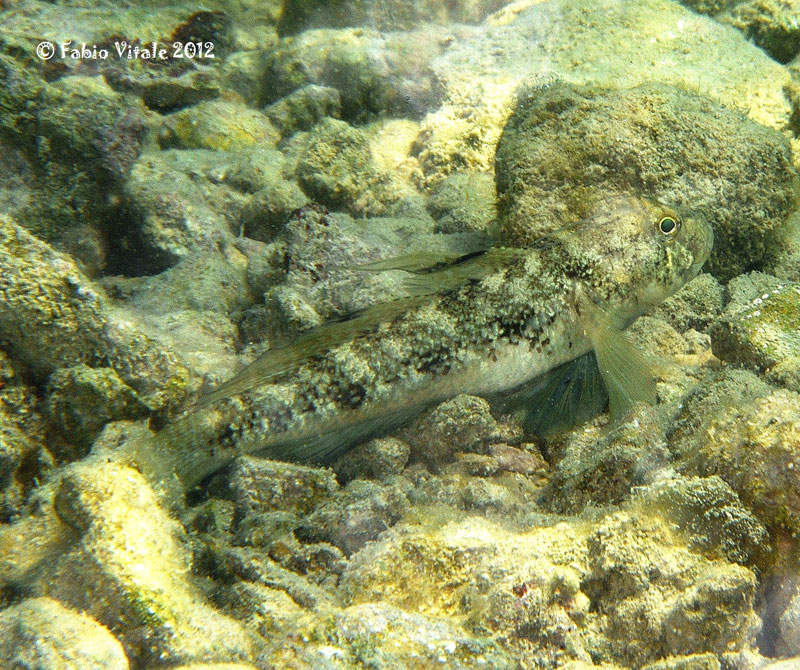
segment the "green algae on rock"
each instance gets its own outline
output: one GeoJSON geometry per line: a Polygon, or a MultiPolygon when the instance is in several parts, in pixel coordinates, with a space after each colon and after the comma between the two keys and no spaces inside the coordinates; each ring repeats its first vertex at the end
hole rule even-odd
{"type": "Polygon", "coordinates": [[[485,231],[496,216],[494,204],[495,196],[494,186],[490,175],[478,172],[456,172],[448,177],[434,189],[428,202],[428,209],[437,222],[436,231],[445,233],[474,232],[485,231]]]}
{"type": "Polygon", "coordinates": [[[800,391],[800,285],[782,281],[772,278],[769,282],[770,288],[764,288],[743,307],[731,309],[713,323],[709,331],[714,354],[724,361],[759,372],[765,372],[769,378],[784,382],[795,391],[800,391]]]}
{"type": "Polygon", "coordinates": [[[235,245],[221,244],[214,249],[191,254],[172,267],[157,275],[127,278],[110,278],[104,282],[116,299],[132,307],[140,314],[161,314],[167,304],[177,315],[182,311],[208,312],[223,315],[233,313],[249,304],[250,300],[245,276],[247,260],[235,245]]]}
{"type": "Polygon", "coordinates": [[[163,271],[189,255],[206,252],[218,242],[232,243],[240,229],[243,209],[255,191],[285,179],[283,156],[269,148],[254,146],[234,152],[214,151],[205,149],[183,150],[171,149],[144,153],[133,166],[123,194],[131,215],[127,226],[120,230],[116,242],[115,270],[124,270],[127,275],[149,274],[163,271]],[[131,255],[129,248],[138,250],[131,255]]]}
{"type": "Polygon", "coordinates": [[[645,483],[670,461],[664,433],[663,421],[652,412],[640,412],[634,421],[624,423],[614,430],[598,436],[592,431],[579,431],[566,437],[566,442],[553,472],[553,477],[547,493],[547,506],[556,512],[578,514],[588,506],[600,506],[619,503],[629,497],[631,489],[636,485],[645,483]]]}
{"type": "Polygon", "coordinates": [[[234,151],[255,145],[265,148],[276,144],[280,135],[265,115],[248,107],[230,102],[217,100],[198,104],[170,115],[163,120],[159,141],[163,148],[204,149],[227,151],[234,151]]]}
{"type": "Polygon", "coordinates": [[[38,477],[44,478],[44,474],[54,465],[48,451],[44,451],[42,441],[31,438],[32,426],[28,426],[25,432],[13,424],[7,412],[3,411],[0,417],[0,476],[0,522],[6,522],[17,517],[22,513],[26,496],[35,483],[38,477]]]}
{"type": "Polygon", "coordinates": [[[285,179],[277,179],[253,194],[243,207],[241,218],[242,226],[242,232],[249,238],[266,242],[272,241],[282,230],[290,216],[293,212],[309,204],[308,198],[299,187],[296,182],[285,179]]]}
{"type": "Polygon", "coordinates": [[[64,461],[76,460],[85,454],[105,424],[115,420],[145,418],[148,408],[139,398],[135,391],[125,384],[113,368],[103,367],[91,368],[85,364],[66,368],[59,368],[48,379],[47,396],[47,410],[51,423],[60,435],[59,443],[70,445],[66,452],[56,453],[64,461]],[[74,453],[71,449],[79,449],[79,454],[74,453]]]}
{"type": "Polygon", "coordinates": [[[643,666],[643,670],[720,670],[722,666],[717,655],[712,653],[700,653],[675,656],[671,656],[643,666]]]}
{"type": "Polygon", "coordinates": [[[419,156],[425,186],[434,185],[457,168],[491,171],[498,138],[513,105],[515,90],[526,81],[545,88],[555,81],[620,89],[659,82],[702,92],[729,110],[744,110],[752,120],[781,131],[788,125],[791,109],[783,90],[789,79],[788,72],[739,33],[668,0],[652,0],[644,4],[591,0],[567,3],[551,0],[539,2],[513,2],[476,27],[452,26],[445,51],[429,63],[438,83],[442,103],[423,120],[419,156]]]}
{"type": "Polygon", "coordinates": [[[341,101],[339,91],[335,88],[313,84],[308,84],[288,94],[265,108],[264,113],[280,131],[282,136],[286,137],[299,130],[309,130],[325,117],[339,118],[341,114],[341,101]]]}
{"type": "Polygon", "coordinates": [[[688,550],[667,528],[672,523],[664,518],[635,516],[622,512],[608,516],[591,531],[587,539],[589,574],[583,581],[583,590],[594,603],[598,617],[596,630],[605,638],[594,651],[611,657],[623,665],[637,665],[654,656],[683,655],[704,652],[722,653],[736,649],[747,649],[761,626],[754,609],[757,582],[753,571],[737,564],[703,557],[688,550]],[[652,607],[652,597],[657,598],[658,606],[652,607]]]}
{"type": "Polygon", "coordinates": [[[776,0],[744,0],[716,16],[717,21],[736,27],[778,62],[787,63],[797,56],[800,51],[800,11],[795,3],[776,0]]]}
{"type": "Polygon", "coordinates": [[[796,204],[797,174],[792,166],[789,145],[782,135],[697,94],[664,84],[648,84],[631,89],[617,90],[562,85],[522,92],[497,148],[496,175],[502,238],[506,244],[523,245],[550,231],[582,219],[595,202],[615,193],[634,193],[688,207],[702,214],[714,227],[715,242],[707,270],[724,281],[746,269],[757,269],[772,259],[781,247],[783,225],[796,204]]]}
{"type": "Polygon", "coordinates": [[[0,303],[0,325],[5,339],[11,339],[10,348],[15,357],[32,367],[36,376],[45,377],[57,367],[74,362],[92,362],[101,346],[104,322],[99,298],[71,258],[56,251],[5,216],[0,221],[0,244],[2,263],[3,299],[0,303]],[[58,331],[53,328],[58,323],[58,331]]]}
{"type": "Polygon", "coordinates": [[[403,431],[403,436],[412,446],[410,455],[412,462],[423,462],[431,472],[437,472],[445,465],[454,461],[456,452],[488,453],[490,441],[497,442],[508,438],[490,412],[490,405],[484,398],[460,394],[423,414],[410,426],[403,431]]]}
{"type": "Polygon", "coordinates": [[[722,312],[724,288],[713,276],[707,273],[702,273],[684,287],[681,291],[668,298],[652,311],[652,315],[663,318],[679,331],[683,332],[690,328],[700,331],[705,331],[711,321],[722,312]]]}
{"type": "Polygon", "coordinates": [[[418,613],[410,613],[386,603],[364,603],[345,608],[335,615],[336,638],[343,647],[349,648],[355,663],[382,668],[413,667],[435,667],[450,670],[479,670],[487,667],[510,670],[515,666],[514,661],[497,642],[489,638],[477,638],[442,617],[431,617],[418,613]]]}
{"type": "Polygon", "coordinates": [[[5,58],[0,73],[5,88],[13,92],[9,100],[0,102],[0,123],[13,142],[28,158],[32,167],[27,186],[33,195],[11,212],[21,225],[47,241],[70,253],[92,275],[105,267],[109,250],[101,225],[114,217],[118,193],[134,162],[143,149],[148,133],[147,113],[139,105],[114,91],[99,77],[69,76],[49,84],[29,71],[18,72],[28,66],[17,58],[5,58]],[[87,108],[92,110],[94,123],[87,124],[85,117],[87,108]]]}
{"type": "Polygon", "coordinates": [[[386,206],[398,197],[393,191],[390,175],[379,168],[374,164],[366,133],[360,129],[352,127],[345,122],[326,117],[310,131],[306,148],[300,154],[296,170],[299,183],[305,192],[316,201],[336,209],[344,209],[355,216],[379,215],[385,211],[386,206]]]}
{"type": "Polygon", "coordinates": [[[334,475],[329,471],[288,463],[282,463],[256,458],[245,458],[238,461],[232,474],[230,486],[237,506],[237,514],[244,518],[247,514],[277,511],[285,511],[301,514],[308,514],[317,506],[332,496],[338,488],[334,475]]]}
{"type": "Polygon", "coordinates": [[[355,478],[385,480],[394,475],[400,474],[407,465],[411,450],[410,445],[399,439],[391,437],[375,438],[364,444],[358,446],[340,458],[333,464],[333,468],[339,481],[344,484],[355,478]]]}
{"type": "Polygon", "coordinates": [[[681,0],[680,4],[690,8],[698,13],[712,16],[727,9],[734,7],[740,0],[681,0]]]}
{"type": "Polygon", "coordinates": [[[4,667],[34,667],[43,670],[128,670],[129,665],[127,657],[120,642],[103,626],[86,614],[65,607],[55,600],[45,597],[26,599],[0,612],[0,664],[4,667]]]}
{"type": "Polygon", "coordinates": [[[389,528],[396,524],[411,509],[406,494],[408,483],[401,480],[380,485],[374,482],[359,480],[354,480],[337,495],[317,506],[298,528],[298,535],[306,542],[326,542],[338,547],[346,556],[350,556],[365,546],[368,542],[376,540],[389,528]]]}
{"type": "Polygon", "coordinates": [[[754,574],[745,567],[701,556],[684,547],[682,538],[671,530],[669,520],[640,512],[615,512],[590,523],[578,519],[563,521],[541,519],[516,532],[477,515],[448,520],[422,518],[422,524],[396,526],[352,558],[340,580],[340,589],[348,604],[381,601],[408,611],[458,619],[476,636],[499,635],[507,652],[528,669],[547,659],[558,664],[589,659],[628,666],[661,656],[746,649],[757,629],[754,574]]]}
{"type": "Polygon", "coordinates": [[[445,25],[452,23],[479,23],[489,14],[505,4],[503,0],[465,0],[457,2],[442,3],[437,0],[390,0],[377,4],[360,0],[352,0],[332,2],[310,2],[306,0],[288,0],[284,5],[284,12],[278,27],[282,33],[292,34],[313,28],[363,26],[385,31],[406,31],[415,27],[435,23],[445,25]]]}
{"type": "Polygon", "coordinates": [[[83,463],[65,471],[54,498],[55,509],[62,522],[77,532],[78,539],[55,564],[44,567],[37,587],[53,597],[92,613],[97,620],[113,628],[136,652],[137,658],[155,660],[166,654],[177,661],[250,659],[255,639],[236,622],[211,608],[189,575],[190,557],[180,538],[179,527],[161,508],[155,494],[138,472],[117,464],[83,463]],[[143,637],[141,626],[148,632],[143,637]]]}
{"type": "Polygon", "coordinates": [[[380,33],[374,30],[349,28],[340,30],[310,30],[282,40],[267,54],[263,80],[264,104],[271,104],[306,86],[315,85],[338,90],[342,118],[352,123],[364,123],[384,112],[397,116],[418,118],[435,105],[437,98],[435,81],[425,65],[442,50],[437,31],[431,29],[408,33],[402,32],[380,33]]]}
{"type": "Polygon", "coordinates": [[[22,379],[16,366],[5,353],[0,352],[0,521],[5,522],[18,517],[23,510],[26,496],[35,485],[46,478],[46,474],[54,465],[52,456],[46,446],[45,424],[38,410],[38,401],[36,390],[22,379]]]}
{"type": "Polygon", "coordinates": [[[662,517],[671,519],[687,534],[690,547],[696,547],[707,555],[712,555],[718,551],[729,561],[747,565],[761,563],[768,549],[768,534],[765,527],[743,504],[731,487],[716,475],[705,477],[687,477],[666,475],[647,486],[634,488],[630,505],[633,509],[656,510],[662,517]]]}
{"type": "Polygon", "coordinates": [[[36,379],[44,380],[57,368],[82,364],[98,366],[103,362],[114,369],[124,382],[140,394],[145,403],[154,408],[175,403],[186,394],[189,374],[174,355],[160,350],[145,336],[130,330],[129,324],[115,320],[104,298],[69,257],[56,251],[6,217],[0,217],[0,336],[7,342],[10,353],[30,370],[36,379]]]}
{"type": "MultiPolygon", "coordinates": [[[[800,435],[800,396],[786,389],[776,389],[749,371],[728,369],[716,374],[689,394],[669,431],[668,438],[676,469],[682,474],[704,476],[717,475],[734,490],[748,510],[773,533],[796,535],[800,530],[800,507],[797,502],[800,491],[800,467],[795,446],[800,435]]],[[[771,555],[768,560],[778,561],[791,560],[791,554],[771,555]]]]}

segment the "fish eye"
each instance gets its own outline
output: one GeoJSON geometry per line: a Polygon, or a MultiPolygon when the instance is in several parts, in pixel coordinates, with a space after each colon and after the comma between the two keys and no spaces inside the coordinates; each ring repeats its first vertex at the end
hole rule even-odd
{"type": "Polygon", "coordinates": [[[670,216],[664,216],[658,221],[657,226],[658,230],[663,234],[669,236],[676,234],[679,229],[681,224],[680,219],[670,216]]]}

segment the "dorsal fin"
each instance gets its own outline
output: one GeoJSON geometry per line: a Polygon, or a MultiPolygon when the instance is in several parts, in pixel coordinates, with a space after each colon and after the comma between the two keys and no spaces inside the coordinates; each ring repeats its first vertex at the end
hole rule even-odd
{"type": "Polygon", "coordinates": [[[388,259],[358,266],[354,269],[361,271],[390,270],[403,270],[408,274],[402,281],[403,292],[409,296],[424,296],[455,289],[468,281],[478,280],[502,268],[511,260],[524,257],[527,253],[524,249],[504,248],[493,248],[457,256],[446,253],[415,254],[388,259]]]}
{"type": "Polygon", "coordinates": [[[511,259],[525,256],[524,249],[494,248],[458,256],[442,253],[424,254],[415,261],[412,255],[379,261],[352,268],[361,271],[403,270],[409,274],[402,285],[405,296],[391,301],[377,304],[338,320],[319,326],[289,345],[268,351],[229,380],[200,398],[198,405],[203,406],[234,395],[244,393],[286,373],[319,354],[423,304],[427,296],[455,289],[468,281],[481,278],[500,268],[511,259]]]}
{"type": "Polygon", "coordinates": [[[301,336],[291,344],[267,351],[233,377],[199,398],[198,405],[202,406],[251,390],[287,373],[292,369],[301,365],[315,355],[345,342],[355,336],[394,318],[424,302],[418,297],[408,297],[372,306],[343,320],[326,323],[301,336]]]}
{"type": "MultiPolygon", "coordinates": [[[[395,270],[400,270],[408,272],[425,272],[449,265],[465,257],[466,255],[453,252],[417,252],[357,265],[353,267],[342,268],[370,272],[377,272],[395,270]]],[[[483,250],[475,253],[484,253],[483,250]]],[[[474,254],[466,254],[469,256],[474,254]]]]}
{"type": "Polygon", "coordinates": [[[469,255],[461,258],[456,262],[447,267],[423,274],[411,275],[405,283],[405,287],[413,295],[421,295],[423,291],[427,293],[453,289],[468,281],[479,280],[507,266],[509,262],[527,255],[526,251],[522,249],[502,248],[493,248],[482,253],[469,255]]]}

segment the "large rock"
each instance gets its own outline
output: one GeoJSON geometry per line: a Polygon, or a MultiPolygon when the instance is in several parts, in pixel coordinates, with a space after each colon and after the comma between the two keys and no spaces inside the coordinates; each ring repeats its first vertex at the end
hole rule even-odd
{"type": "Polygon", "coordinates": [[[467,0],[443,3],[436,0],[395,0],[376,2],[372,0],[353,0],[330,2],[309,2],[305,0],[287,0],[278,28],[284,33],[294,33],[316,27],[367,26],[385,31],[404,30],[430,23],[440,24],[457,23],[478,23],[488,14],[504,5],[504,0],[467,0]]]}
{"type": "Polygon", "coordinates": [[[240,104],[224,101],[212,101],[199,104],[166,117],[163,123],[160,139],[162,147],[166,146],[185,149],[206,149],[224,151],[235,151],[255,145],[259,145],[264,148],[275,144],[279,138],[278,132],[264,114],[240,104]]]}
{"type": "Polygon", "coordinates": [[[19,196],[10,203],[10,212],[30,231],[72,254],[87,272],[95,274],[107,265],[110,246],[102,224],[119,216],[117,208],[119,190],[145,143],[148,131],[148,117],[141,105],[115,92],[99,77],[73,76],[48,83],[37,74],[38,67],[26,61],[19,51],[7,48],[7,53],[0,54],[0,81],[7,93],[0,102],[0,119],[12,143],[20,151],[18,160],[12,148],[8,171],[24,181],[19,196]],[[86,123],[87,109],[91,114],[93,123],[86,123]]]}
{"type": "Polygon", "coordinates": [[[106,628],[90,617],[65,607],[58,602],[49,598],[31,598],[0,612],[0,665],[9,668],[36,668],[40,670],[126,670],[130,667],[121,643],[106,628]]]}
{"type": "MultiPolygon", "coordinates": [[[[668,436],[669,444],[677,469],[684,474],[705,476],[717,475],[735,491],[746,508],[771,531],[795,535],[800,529],[800,517],[797,501],[800,496],[800,460],[797,453],[796,437],[800,428],[800,398],[797,393],[772,387],[751,372],[728,369],[716,374],[697,388],[685,399],[668,436]]],[[[776,554],[773,558],[780,561],[782,555],[776,554]]]]}
{"type": "Polygon", "coordinates": [[[710,332],[713,351],[721,359],[729,363],[767,374],[769,378],[785,385],[795,391],[800,391],[800,297],[800,285],[782,281],[764,274],[753,273],[730,282],[729,291],[734,298],[725,313],[711,325],[710,332]]]}
{"type": "Polygon", "coordinates": [[[796,205],[796,172],[792,166],[790,146],[782,135],[701,96],[666,84],[648,84],[623,91],[561,85],[521,92],[498,146],[495,169],[503,239],[509,244],[524,245],[542,235],[585,218],[592,207],[610,195],[633,193],[689,209],[707,219],[714,229],[714,248],[708,264],[709,271],[725,280],[747,269],[760,268],[781,246],[783,224],[796,205]]]}
{"type": "Polygon", "coordinates": [[[0,217],[0,337],[13,357],[29,368],[35,378],[43,380],[59,367],[71,367],[78,364],[111,367],[126,384],[145,397],[148,404],[153,407],[183,399],[189,375],[175,355],[161,350],[146,336],[131,329],[130,324],[113,318],[107,300],[79,269],[71,258],[57,252],[6,217],[0,217]]]}
{"type": "Polygon", "coordinates": [[[764,50],[780,63],[786,63],[795,58],[800,50],[800,7],[796,2],[775,0],[744,0],[728,10],[717,14],[716,18],[722,22],[740,29],[744,35],[764,50]]]}
{"type": "Polygon", "coordinates": [[[477,637],[501,636],[512,653],[521,654],[532,663],[555,658],[559,664],[593,658],[630,667],[664,656],[747,649],[760,625],[754,610],[756,580],[751,569],[690,551],[668,516],[661,517],[645,507],[629,512],[614,512],[595,519],[591,526],[577,520],[534,524],[516,532],[481,517],[445,520],[439,515],[418,518],[414,525],[397,525],[353,557],[341,577],[340,590],[348,605],[381,602],[430,617],[455,617],[477,637]]]}
{"type": "Polygon", "coordinates": [[[342,118],[352,122],[364,122],[383,112],[406,117],[418,118],[434,107],[438,99],[436,82],[426,65],[442,51],[440,31],[432,29],[409,32],[382,33],[372,29],[307,30],[297,36],[284,39],[267,54],[263,79],[264,103],[274,103],[310,85],[322,86],[338,91],[342,118]]]}
{"type": "Polygon", "coordinates": [[[495,146],[513,104],[515,90],[523,82],[545,85],[559,80],[573,84],[628,88],[647,83],[661,82],[699,91],[731,110],[745,109],[751,119],[780,130],[788,125],[791,109],[782,89],[789,81],[788,73],[737,31],[668,0],[625,5],[611,0],[585,0],[568,4],[554,0],[543,2],[521,1],[506,6],[477,27],[452,26],[443,55],[429,62],[441,90],[442,104],[424,120],[418,150],[425,185],[435,184],[456,169],[466,168],[491,171],[495,146]]]}
{"type": "Polygon", "coordinates": [[[100,622],[113,627],[141,662],[151,662],[167,656],[178,662],[209,660],[250,660],[254,637],[233,620],[214,610],[206,601],[189,574],[191,559],[181,538],[179,526],[162,509],[155,494],[137,471],[112,463],[74,465],[64,473],[54,499],[55,510],[62,522],[77,534],[71,547],[64,547],[58,561],[46,567],[36,588],[55,598],[91,613],[100,622]]]}

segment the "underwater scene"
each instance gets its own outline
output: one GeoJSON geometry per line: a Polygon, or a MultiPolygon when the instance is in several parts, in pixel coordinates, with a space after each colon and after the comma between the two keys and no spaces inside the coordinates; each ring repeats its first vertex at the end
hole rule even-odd
{"type": "Polygon", "coordinates": [[[591,670],[798,670],[800,660],[800,2],[789,0],[210,0],[200,3],[145,0],[0,0],[0,670],[591,670]]]}

